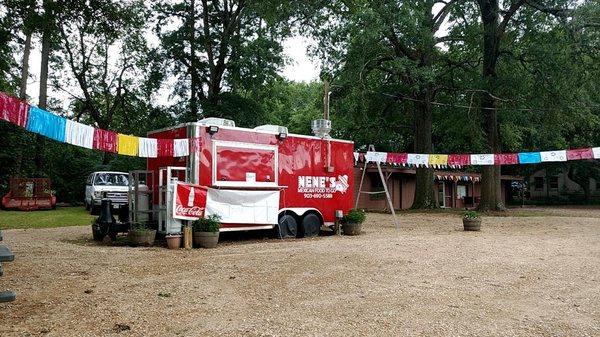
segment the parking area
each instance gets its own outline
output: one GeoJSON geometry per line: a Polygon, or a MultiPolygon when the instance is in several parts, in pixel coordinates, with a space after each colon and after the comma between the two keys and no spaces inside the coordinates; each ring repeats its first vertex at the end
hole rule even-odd
{"type": "Polygon", "coordinates": [[[92,242],[90,226],[4,230],[5,242],[15,254],[15,261],[5,267],[5,276],[0,279],[0,288],[11,288],[19,294],[15,302],[0,305],[0,336],[77,336],[81,335],[170,336],[365,336],[369,335],[424,336],[496,336],[517,335],[600,336],[600,209],[579,208],[559,210],[540,209],[519,211],[517,216],[484,217],[481,232],[463,232],[460,216],[453,213],[400,213],[401,230],[395,230],[389,215],[369,213],[361,237],[327,236],[310,239],[287,240],[263,239],[230,239],[211,250],[201,249],[173,251],[158,247],[138,248],[99,245],[92,242]]]}

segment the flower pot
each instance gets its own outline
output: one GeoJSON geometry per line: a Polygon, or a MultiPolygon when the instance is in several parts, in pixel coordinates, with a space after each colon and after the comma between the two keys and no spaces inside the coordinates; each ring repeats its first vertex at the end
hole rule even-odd
{"type": "Polygon", "coordinates": [[[463,218],[463,226],[465,231],[480,231],[481,223],[481,219],[479,218],[463,218]]]}
{"type": "Polygon", "coordinates": [[[181,245],[182,237],[182,235],[167,235],[166,238],[168,249],[179,249],[181,245]]]}
{"type": "Polygon", "coordinates": [[[156,234],[156,230],[130,230],[128,233],[128,238],[131,244],[135,246],[153,246],[156,234]]]}
{"type": "Polygon", "coordinates": [[[342,230],[344,235],[352,235],[350,236],[356,235],[360,235],[362,228],[362,223],[343,223],[342,226],[342,230]]]}
{"type": "Polygon", "coordinates": [[[216,247],[218,242],[219,236],[219,232],[202,232],[196,231],[193,233],[193,237],[194,245],[206,248],[212,248],[216,247]]]}

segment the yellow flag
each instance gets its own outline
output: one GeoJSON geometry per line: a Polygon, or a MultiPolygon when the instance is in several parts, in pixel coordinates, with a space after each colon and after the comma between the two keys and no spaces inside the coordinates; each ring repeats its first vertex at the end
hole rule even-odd
{"type": "Polygon", "coordinates": [[[133,156],[138,156],[139,142],[138,137],[120,134],[118,134],[118,154],[133,156]]]}
{"type": "Polygon", "coordinates": [[[436,154],[430,154],[429,157],[429,164],[432,165],[447,165],[448,163],[448,155],[436,154]]]}

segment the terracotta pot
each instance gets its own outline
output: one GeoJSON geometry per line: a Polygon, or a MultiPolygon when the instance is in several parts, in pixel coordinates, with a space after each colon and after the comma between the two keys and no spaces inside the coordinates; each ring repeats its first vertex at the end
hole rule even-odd
{"type": "Polygon", "coordinates": [[[199,246],[205,248],[213,248],[217,246],[219,237],[219,232],[200,232],[194,231],[193,236],[194,245],[199,246]]]}
{"type": "Polygon", "coordinates": [[[362,224],[360,223],[343,223],[342,226],[342,230],[344,235],[348,235],[352,236],[356,235],[360,235],[362,228],[362,224]]]}
{"type": "Polygon", "coordinates": [[[130,230],[128,233],[128,238],[131,244],[137,246],[153,246],[157,230],[130,230]]]}
{"type": "Polygon", "coordinates": [[[481,219],[479,218],[473,218],[475,219],[467,218],[463,218],[463,226],[465,231],[480,231],[481,223],[481,219]]]}
{"type": "Polygon", "coordinates": [[[167,235],[166,238],[168,249],[178,249],[181,247],[182,235],[167,235]]]}

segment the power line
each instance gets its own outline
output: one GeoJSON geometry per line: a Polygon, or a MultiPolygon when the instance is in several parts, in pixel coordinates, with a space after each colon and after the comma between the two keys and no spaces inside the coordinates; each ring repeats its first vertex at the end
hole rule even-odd
{"type": "MultiPolygon", "coordinates": [[[[473,109],[473,107],[465,105],[457,104],[453,104],[434,101],[428,101],[417,99],[407,96],[399,94],[392,94],[371,90],[367,90],[367,91],[378,94],[398,99],[399,98],[405,100],[416,102],[432,104],[433,105],[447,107],[456,108],[473,109]]],[[[489,107],[478,107],[479,109],[490,110],[501,110],[524,111],[529,111],[548,112],[553,111],[549,109],[535,108],[520,108],[498,107],[491,108],[489,107]]],[[[600,108],[600,104],[596,106],[583,106],[577,107],[569,106],[566,108],[575,109],[596,109],[600,108]]]]}

